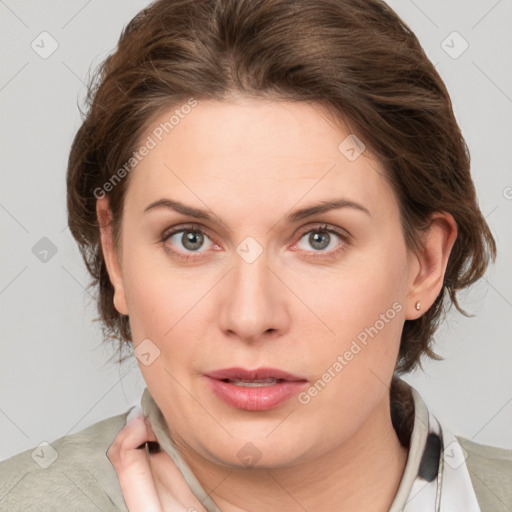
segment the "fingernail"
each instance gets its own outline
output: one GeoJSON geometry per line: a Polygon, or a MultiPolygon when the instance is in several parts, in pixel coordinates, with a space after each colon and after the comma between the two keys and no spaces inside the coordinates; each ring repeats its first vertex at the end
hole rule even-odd
{"type": "Polygon", "coordinates": [[[126,424],[135,418],[144,416],[142,409],[139,405],[135,405],[130,411],[126,419],[126,424]]]}

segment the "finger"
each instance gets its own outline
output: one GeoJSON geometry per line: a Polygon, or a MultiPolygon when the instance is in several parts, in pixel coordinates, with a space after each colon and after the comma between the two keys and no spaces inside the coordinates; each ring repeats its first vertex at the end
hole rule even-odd
{"type": "Polygon", "coordinates": [[[152,473],[148,461],[145,443],[150,435],[144,418],[139,415],[129,420],[107,451],[107,456],[116,470],[129,512],[163,512],[154,483],[152,473]]]}

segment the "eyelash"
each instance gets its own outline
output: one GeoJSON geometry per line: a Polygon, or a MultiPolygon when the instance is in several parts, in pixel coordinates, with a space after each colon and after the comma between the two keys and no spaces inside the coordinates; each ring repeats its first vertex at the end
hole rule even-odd
{"type": "MultiPolygon", "coordinates": [[[[326,224],[322,224],[308,229],[302,232],[299,237],[299,241],[307,234],[313,232],[325,232],[336,235],[340,238],[342,242],[341,246],[336,249],[329,251],[311,251],[312,255],[306,256],[309,258],[333,258],[345,250],[350,241],[348,235],[333,228],[326,224]]],[[[178,233],[190,231],[193,232],[197,232],[211,239],[205,231],[200,226],[192,224],[183,225],[165,232],[162,236],[161,243],[167,242],[169,238],[178,233]]],[[[183,253],[179,251],[176,251],[167,247],[167,250],[177,257],[186,261],[197,259],[199,257],[192,255],[195,253],[183,253]]]]}

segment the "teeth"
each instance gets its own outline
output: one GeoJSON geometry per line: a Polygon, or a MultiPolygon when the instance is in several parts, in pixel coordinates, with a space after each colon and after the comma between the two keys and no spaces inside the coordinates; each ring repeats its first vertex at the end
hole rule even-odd
{"type": "Polygon", "coordinates": [[[229,383],[239,386],[250,387],[262,387],[276,384],[283,381],[281,380],[283,379],[268,378],[264,379],[251,380],[237,379],[229,379],[229,383]]]}

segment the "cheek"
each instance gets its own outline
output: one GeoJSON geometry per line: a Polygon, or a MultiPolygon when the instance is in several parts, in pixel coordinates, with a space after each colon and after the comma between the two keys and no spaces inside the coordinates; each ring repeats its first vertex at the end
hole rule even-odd
{"type": "Polygon", "coordinates": [[[317,311],[324,322],[334,333],[330,332],[322,344],[309,347],[309,360],[314,368],[315,376],[306,392],[298,398],[303,407],[304,417],[313,431],[319,423],[332,425],[324,430],[324,443],[327,448],[342,431],[345,436],[352,435],[389,391],[387,385],[394,371],[403,324],[403,304],[407,290],[405,273],[406,251],[392,247],[382,247],[369,258],[361,258],[357,265],[352,265],[332,279],[329,285],[322,288],[322,293],[315,293],[317,311]]]}
{"type": "MultiPolygon", "coordinates": [[[[146,338],[163,339],[173,326],[186,312],[186,305],[194,300],[194,292],[187,275],[176,268],[172,269],[168,257],[160,244],[153,243],[145,239],[143,235],[127,229],[123,232],[123,251],[122,266],[124,291],[128,308],[132,333],[135,344],[146,338]]],[[[124,227],[130,223],[126,222],[124,227]]]]}
{"type": "Polygon", "coordinates": [[[307,278],[302,281],[303,295],[308,298],[307,302],[331,330],[330,335],[345,340],[350,340],[376,323],[380,331],[391,331],[387,327],[401,323],[386,321],[401,318],[400,311],[403,307],[407,292],[407,252],[402,244],[378,244],[370,250],[354,252],[338,270],[334,271],[326,278],[312,286],[312,280],[307,278]],[[386,327],[384,330],[380,318],[385,315],[384,322],[386,327]]]}
{"type": "Polygon", "coordinates": [[[407,292],[407,253],[404,246],[399,243],[375,246],[373,250],[356,256],[313,291],[310,280],[303,281],[304,293],[312,310],[317,312],[323,323],[321,327],[324,340],[322,344],[308,347],[310,361],[315,361],[315,371],[323,397],[324,403],[344,397],[347,404],[358,405],[353,400],[363,399],[375,385],[382,387],[382,382],[387,382],[393,373],[399,348],[404,318],[404,304],[407,292]],[[324,393],[323,382],[334,382],[326,387],[324,393]]]}
{"type": "Polygon", "coordinates": [[[139,365],[145,377],[151,375],[158,375],[166,370],[181,373],[185,371],[197,357],[204,339],[203,328],[207,314],[204,309],[208,302],[203,299],[216,282],[212,280],[211,272],[198,273],[197,269],[189,270],[172,266],[161,247],[139,248],[134,244],[123,260],[123,279],[130,320],[130,325],[135,347],[145,339],[151,340],[160,352],[158,359],[149,366],[139,365]]]}
{"type": "MultiPolygon", "coordinates": [[[[143,360],[139,359],[139,367],[145,382],[156,400],[168,400],[167,391],[176,387],[175,377],[181,382],[187,382],[188,376],[183,374],[190,368],[198,351],[197,345],[202,338],[194,330],[196,325],[190,321],[194,314],[193,305],[198,303],[199,289],[190,286],[190,281],[180,273],[158,264],[148,264],[147,255],[134,251],[125,262],[126,276],[124,280],[125,290],[130,317],[130,324],[135,351],[141,343],[146,343],[144,351],[152,354],[150,364],[145,364],[143,360]],[[151,340],[150,344],[144,340],[151,340]]],[[[187,400],[180,402],[181,414],[187,407],[187,400]]],[[[168,406],[176,407],[174,402],[168,406]]]]}
{"type": "Polygon", "coordinates": [[[162,287],[162,274],[155,269],[151,269],[146,260],[135,252],[128,257],[124,263],[123,274],[124,289],[129,312],[131,328],[135,344],[144,338],[160,337],[171,327],[172,313],[175,309],[173,298],[178,294],[172,294],[170,289],[162,287]]]}

